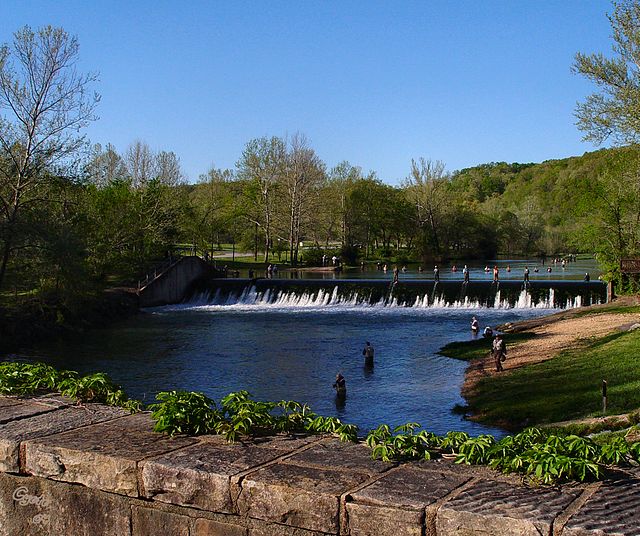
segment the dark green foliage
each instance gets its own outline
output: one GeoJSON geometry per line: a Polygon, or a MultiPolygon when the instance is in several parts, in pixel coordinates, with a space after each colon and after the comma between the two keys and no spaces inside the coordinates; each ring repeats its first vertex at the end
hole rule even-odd
{"type": "Polygon", "coordinates": [[[262,402],[253,400],[247,391],[233,392],[223,398],[218,409],[215,402],[201,393],[172,391],[159,393],[157,397],[159,402],[150,406],[153,418],[157,421],[154,430],[172,435],[181,434],[198,435],[212,433],[223,435],[230,442],[236,441],[242,437],[280,433],[310,432],[334,434],[343,441],[354,441],[357,437],[357,426],[344,424],[339,419],[319,416],[312,412],[308,406],[294,401],[262,402]]]}
{"type": "Polygon", "coordinates": [[[168,434],[172,436],[177,434],[198,435],[209,432],[212,424],[215,420],[218,413],[215,407],[215,402],[201,393],[180,391],[159,392],[156,396],[159,403],[150,405],[149,408],[152,412],[152,416],[156,423],[154,427],[155,431],[168,434]]]}
{"type": "Polygon", "coordinates": [[[59,371],[48,365],[41,363],[34,364],[14,362],[0,362],[0,394],[26,396],[56,391],[79,402],[96,402],[125,408],[133,412],[140,409],[140,402],[133,400],[129,400],[123,390],[118,386],[104,373],[97,373],[79,377],[78,372],[65,370],[59,371]]]}
{"type": "Polygon", "coordinates": [[[396,428],[393,434],[387,425],[382,425],[370,432],[365,441],[372,450],[372,458],[387,461],[397,461],[413,459],[428,459],[448,454],[455,455],[455,463],[473,465],[487,465],[502,472],[520,474],[530,482],[536,484],[553,484],[557,482],[573,480],[584,481],[601,479],[607,466],[627,466],[638,461],[640,443],[628,444],[622,437],[613,437],[600,444],[590,439],[571,435],[552,434],[536,428],[529,428],[516,435],[505,437],[498,441],[491,435],[470,436],[463,432],[450,432],[444,436],[438,436],[425,431],[416,432],[418,423],[409,423],[396,428]]]}

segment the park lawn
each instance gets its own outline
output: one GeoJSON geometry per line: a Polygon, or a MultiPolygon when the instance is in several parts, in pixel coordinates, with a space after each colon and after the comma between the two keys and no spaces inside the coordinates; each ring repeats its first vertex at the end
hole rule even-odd
{"type": "Polygon", "coordinates": [[[634,331],[616,333],[594,341],[584,348],[566,351],[545,362],[524,367],[480,380],[474,393],[467,394],[469,408],[479,421],[502,425],[511,430],[536,425],[602,415],[601,385],[603,379],[608,381],[608,395],[607,414],[623,414],[640,408],[640,329],[634,331]]]}

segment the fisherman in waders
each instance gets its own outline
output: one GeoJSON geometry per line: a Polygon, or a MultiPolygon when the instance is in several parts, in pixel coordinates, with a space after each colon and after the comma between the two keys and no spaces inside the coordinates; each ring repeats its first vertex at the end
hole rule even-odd
{"type": "Polygon", "coordinates": [[[344,377],[340,372],[336,376],[336,380],[333,386],[336,391],[336,395],[339,397],[346,397],[346,381],[344,377]]]}
{"type": "Polygon", "coordinates": [[[371,345],[369,341],[367,341],[363,350],[362,353],[365,357],[365,365],[369,366],[373,366],[374,356],[374,349],[372,345],[371,345]]]}

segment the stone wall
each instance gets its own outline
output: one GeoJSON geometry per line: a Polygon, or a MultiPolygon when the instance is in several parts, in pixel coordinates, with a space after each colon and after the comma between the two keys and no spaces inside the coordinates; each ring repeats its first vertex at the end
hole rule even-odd
{"type": "Polygon", "coordinates": [[[198,257],[192,256],[182,258],[140,290],[140,307],[151,307],[169,304],[179,303],[183,301],[189,291],[198,280],[209,273],[211,269],[207,263],[198,257]]]}
{"type": "Polygon", "coordinates": [[[0,536],[32,535],[197,536],[306,536],[330,534],[351,535],[556,535],[587,536],[640,533],[639,470],[632,469],[602,483],[534,488],[524,486],[517,478],[505,477],[485,468],[470,468],[442,460],[395,464],[370,460],[370,450],[363,445],[342,443],[330,437],[304,436],[278,436],[231,444],[216,436],[170,438],[153,432],[149,413],[130,415],[121,410],[93,404],[78,406],[56,395],[28,399],[0,398],[0,536]]]}

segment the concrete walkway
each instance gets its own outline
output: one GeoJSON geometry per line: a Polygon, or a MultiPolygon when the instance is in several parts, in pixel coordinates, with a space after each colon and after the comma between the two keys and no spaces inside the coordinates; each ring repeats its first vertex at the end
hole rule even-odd
{"type": "Polygon", "coordinates": [[[602,483],[533,488],[486,468],[459,466],[448,460],[394,464],[371,460],[368,447],[316,436],[279,436],[232,444],[216,436],[170,438],[153,432],[149,412],[130,415],[119,409],[93,404],[77,406],[54,394],[30,399],[0,398],[0,536],[31,535],[183,535],[306,536],[330,534],[355,535],[560,535],[585,536],[640,534],[640,472],[634,468],[602,483]]]}

